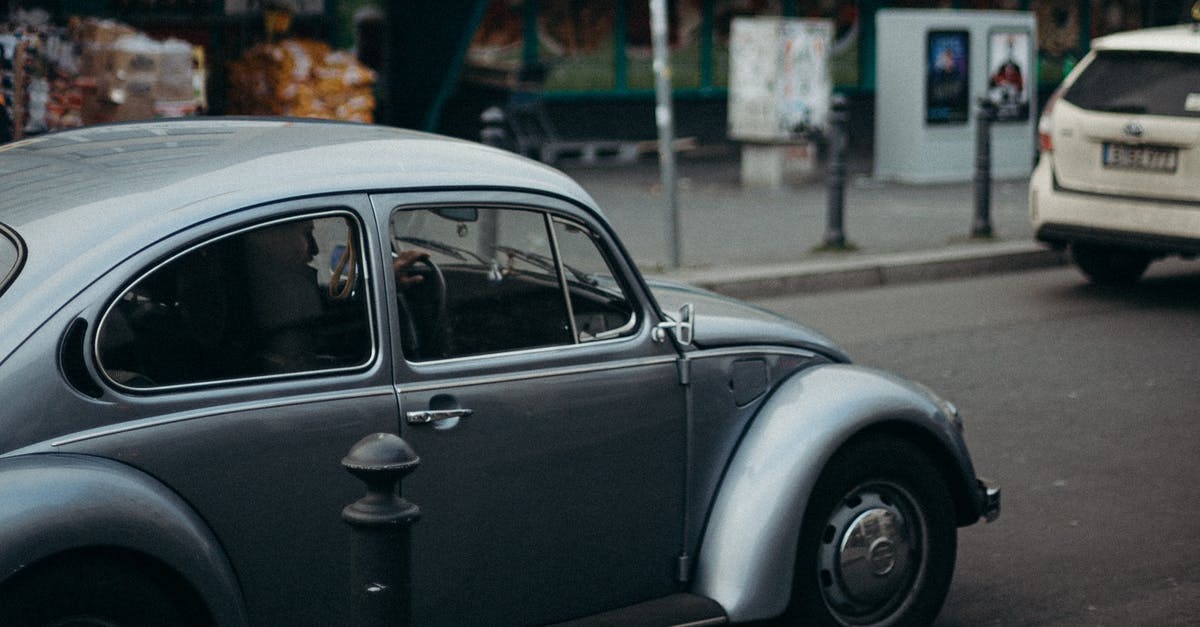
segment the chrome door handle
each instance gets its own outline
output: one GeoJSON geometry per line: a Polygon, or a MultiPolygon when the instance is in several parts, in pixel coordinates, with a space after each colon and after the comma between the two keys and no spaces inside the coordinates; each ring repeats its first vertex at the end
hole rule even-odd
{"type": "Polygon", "coordinates": [[[473,410],[469,409],[451,409],[447,410],[435,410],[413,411],[405,413],[408,424],[428,424],[456,418],[464,418],[473,414],[473,410]]]}

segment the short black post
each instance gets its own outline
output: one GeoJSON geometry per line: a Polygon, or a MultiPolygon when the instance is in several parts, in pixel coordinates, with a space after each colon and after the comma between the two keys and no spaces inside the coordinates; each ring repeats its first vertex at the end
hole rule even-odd
{"type": "Polygon", "coordinates": [[[366,484],[368,494],[343,509],[342,517],[353,529],[351,549],[352,624],[358,627],[410,626],[411,622],[412,594],[411,565],[411,527],[420,517],[420,509],[399,496],[400,481],[418,467],[419,459],[405,441],[393,434],[375,433],[359,441],[342,460],[343,467],[366,484]]]}
{"type": "Polygon", "coordinates": [[[481,114],[480,119],[482,126],[480,134],[482,143],[489,146],[504,148],[507,142],[507,133],[505,129],[506,117],[504,110],[498,106],[493,106],[484,110],[481,114]]]}
{"type": "Polygon", "coordinates": [[[971,238],[990,238],[993,234],[990,216],[991,162],[991,124],[996,119],[997,105],[989,98],[980,98],[976,121],[977,125],[974,186],[974,216],[971,232],[971,238]]]}
{"type": "Polygon", "coordinates": [[[846,240],[843,226],[844,216],[844,203],[846,176],[846,153],[848,142],[848,100],[843,94],[835,93],[831,99],[829,150],[829,162],[827,176],[827,224],[822,247],[834,249],[846,248],[846,240]]]}

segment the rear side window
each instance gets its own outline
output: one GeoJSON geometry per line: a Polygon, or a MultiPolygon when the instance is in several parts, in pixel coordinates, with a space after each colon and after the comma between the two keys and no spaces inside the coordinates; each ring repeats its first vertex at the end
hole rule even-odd
{"type": "Polygon", "coordinates": [[[367,363],[373,355],[360,229],[352,215],[337,213],[271,223],[226,236],[191,249],[148,272],[116,299],[102,320],[96,341],[100,369],[113,382],[129,388],[147,389],[352,368],[367,363]]]}
{"type": "Polygon", "coordinates": [[[1087,110],[1120,113],[1171,116],[1200,117],[1200,55],[1152,52],[1107,51],[1099,53],[1062,97],[1067,101],[1087,110]]]}

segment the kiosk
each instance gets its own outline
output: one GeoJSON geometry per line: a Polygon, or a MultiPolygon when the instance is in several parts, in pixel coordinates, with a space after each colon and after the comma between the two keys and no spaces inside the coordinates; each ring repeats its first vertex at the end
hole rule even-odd
{"type": "Polygon", "coordinates": [[[980,98],[990,98],[997,106],[996,120],[992,123],[992,175],[997,178],[1017,178],[1030,175],[1034,163],[1037,109],[1035,53],[1036,21],[1032,12],[885,9],[877,12],[877,88],[875,106],[874,177],[880,179],[916,183],[955,182],[973,179],[976,129],[980,98]]]}

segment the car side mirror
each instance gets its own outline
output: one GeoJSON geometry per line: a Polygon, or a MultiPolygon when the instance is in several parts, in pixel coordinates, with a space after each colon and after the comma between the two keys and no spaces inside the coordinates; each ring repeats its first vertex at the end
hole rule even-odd
{"type": "Polygon", "coordinates": [[[678,319],[674,319],[669,316],[663,316],[668,318],[656,326],[653,331],[653,337],[656,342],[664,342],[669,331],[677,343],[682,346],[689,346],[693,343],[694,331],[694,307],[693,303],[688,303],[679,308],[678,319]]]}

